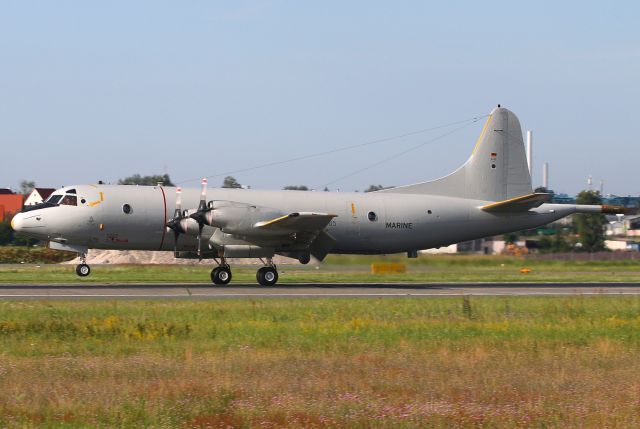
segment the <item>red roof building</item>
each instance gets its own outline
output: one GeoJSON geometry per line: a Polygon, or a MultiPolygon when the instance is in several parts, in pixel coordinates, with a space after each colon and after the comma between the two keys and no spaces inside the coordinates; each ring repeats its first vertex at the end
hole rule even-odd
{"type": "Polygon", "coordinates": [[[35,187],[31,192],[26,198],[24,202],[24,206],[29,206],[41,203],[49,197],[55,190],[54,188],[45,188],[35,187]]]}
{"type": "Polygon", "coordinates": [[[23,195],[14,193],[10,190],[6,189],[0,189],[0,221],[8,220],[12,218],[14,214],[15,214],[21,210],[23,206],[23,195]]]}

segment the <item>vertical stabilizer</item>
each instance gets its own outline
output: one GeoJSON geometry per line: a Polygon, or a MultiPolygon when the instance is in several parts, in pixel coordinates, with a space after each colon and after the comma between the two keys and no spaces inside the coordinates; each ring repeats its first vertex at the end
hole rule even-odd
{"type": "Polygon", "coordinates": [[[498,107],[492,111],[483,128],[470,157],[464,165],[449,175],[437,180],[383,190],[379,192],[439,195],[488,201],[500,201],[525,195],[532,193],[531,180],[527,162],[522,132],[518,118],[508,109],[498,107]]]}

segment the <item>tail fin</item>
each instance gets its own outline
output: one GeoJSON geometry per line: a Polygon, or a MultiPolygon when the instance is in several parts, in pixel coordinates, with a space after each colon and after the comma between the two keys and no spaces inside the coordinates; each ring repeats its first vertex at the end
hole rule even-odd
{"type": "Polygon", "coordinates": [[[532,193],[531,179],[527,164],[521,127],[517,116],[507,109],[498,107],[493,110],[484,126],[470,157],[464,165],[449,175],[433,181],[387,189],[378,192],[439,195],[490,201],[500,201],[518,197],[532,193]]]}

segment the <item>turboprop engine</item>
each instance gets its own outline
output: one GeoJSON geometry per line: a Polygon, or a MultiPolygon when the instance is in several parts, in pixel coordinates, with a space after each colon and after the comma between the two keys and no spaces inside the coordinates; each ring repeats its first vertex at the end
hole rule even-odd
{"type": "Polygon", "coordinates": [[[273,219],[283,215],[282,212],[264,207],[229,201],[210,201],[208,205],[208,210],[205,215],[205,224],[220,229],[225,233],[242,235],[248,233],[256,234],[255,223],[273,219]]]}
{"type": "MultiPolygon", "coordinates": [[[[174,231],[174,253],[177,257],[178,240],[180,235],[184,234],[198,237],[197,255],[202,258],[201,246],[203,229],[211,227],[219,230],[228,235],[241,235],[251,233],[256,234],[255,223],[272,219],[282,216],[282,212],[272,209],[248,204],[229,201],[219,201],[215,200],[206,202],[207,180],[203,178],[200,201],[197,209],[181,210],[181,188],[176,188],[176,208],[173,218],[167,222],[166,227],[174,231]]],[[[246,251],[251,254],[255,254],[257,249],[253,248],[246,251]]],[[[213,236],[215,231],[207,231],[207,236],[213,236]]]]}

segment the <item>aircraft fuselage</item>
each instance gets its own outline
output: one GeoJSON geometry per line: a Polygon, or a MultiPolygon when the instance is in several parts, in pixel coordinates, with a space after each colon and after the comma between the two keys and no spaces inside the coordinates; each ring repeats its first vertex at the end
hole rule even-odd
{"type": "MultiPolygon", "coordinates": [[[[283,213],[304,211],[330,213],[337,215],[324,230],[336,240],[329,253],[382,254],[421,250],[546,224],[574,212],[571,205],[544,204],[536,209],[518,214],[501,215],[480,210],[487,201],[428,195],[377,193],[355,193],[300,191],[264,191],[237,189],[210,188],[208,192],[207,200],[230,201],[277,209],[283,213]]],[[[165,225],[173,215],[176,202],[175,188],[154,186],[98,185],[79,185],[64,188],[55,192],[62,194],[71,187],[77,191],[77,206],[61,205],[29,211],[21,214],[19,230],[39,238],[55,242],[98,249],[173,250],[173,234],[165,225]]],[[[197,207],[200,195],[198,189],[183,189],[182,207],[197,207]]],[[[180,238],[179,250],[186,251],[195,250],[197,241],[193,234],[180,238]]],[[[215,229],[208,226],[203,230],[203,240],[210,238],[215,229]]]]}

